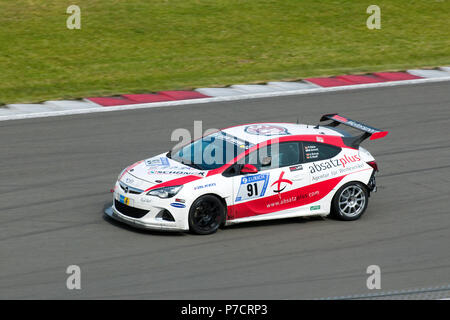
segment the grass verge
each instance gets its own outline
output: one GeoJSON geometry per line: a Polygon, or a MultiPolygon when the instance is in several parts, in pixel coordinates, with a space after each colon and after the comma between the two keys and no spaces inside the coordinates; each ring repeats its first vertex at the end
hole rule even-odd
{"type": "Polygon", "coordinates": [[[369,30],[366,26],[368,1],[328,0],[303,1],[297,0],[126,0],[77,0],[73,1],[59,0],[48,1],[34,0],[0,0],[0,101],[4,103],[42,101],[52,99],[148,92],[169,89],[188,89],[198,87],[295,79],[307,77],[424,67],[450,64],[449,1],[380,0],[375,2],[381,9],[381,30],[369,30]],[[81,30],[70,30],[66,28],[67,8],[71,3],[81,7],[81,30]]]}

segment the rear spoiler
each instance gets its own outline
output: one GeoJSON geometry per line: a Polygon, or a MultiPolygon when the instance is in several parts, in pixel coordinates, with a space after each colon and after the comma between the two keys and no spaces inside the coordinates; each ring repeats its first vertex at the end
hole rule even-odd
{"type": "Polygon", "coordinates": [[[326,114],[321,117],[320,122],[329,120],[333,121],[325,126],[332,127],[336,127],[341,124],[349,126],[364,132],[362,135],[354,137],[344,137],[342,138],[345,144],[350,146],[358,150],[360,143],[370,137],[370,140],[373,140],[385,137],[388,133],[388,131],[384,131],[345,117],[340,116],[337,114],[326,114]]]}

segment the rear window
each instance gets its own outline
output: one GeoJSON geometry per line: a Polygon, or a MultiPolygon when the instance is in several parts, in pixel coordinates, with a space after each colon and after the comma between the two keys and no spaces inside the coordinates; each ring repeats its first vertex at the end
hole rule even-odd
{"type": "Polygon", "coordinates": [[[312,162],[324,160],[332,158],[339,154],[342,148],[335,146],[321,143],[313,142],[303,142],[302,144],[303,146],[304,162],[312,162]]]}

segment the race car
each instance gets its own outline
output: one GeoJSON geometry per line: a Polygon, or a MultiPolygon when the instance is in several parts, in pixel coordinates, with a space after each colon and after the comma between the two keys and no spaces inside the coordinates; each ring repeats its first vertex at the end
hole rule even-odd
{"type": "Polygon", "coordinates": [[[376,191],[375,173],[379,170],[376,161],[368,151],[360,146],[361,142],[368,138],[372,140],[384,137],[389,133],[336,114],[328,114],[321,117],[320,122],[326,121],[327,125],[308,125],[292,123],[252,123],[225,128],[167,152],[135,163],[121,172],[113,190],[113,205],[105,211],[108,216],[135,227],[160,230],[187,231],[202,235],[214,233],[220,227],[244,222],[307,216],[333,216],[342,220],[357,220],[366,211],[370,194],[376,191]],[[360,133],[353,135],[342,128],[342,124],[360,133]]]}

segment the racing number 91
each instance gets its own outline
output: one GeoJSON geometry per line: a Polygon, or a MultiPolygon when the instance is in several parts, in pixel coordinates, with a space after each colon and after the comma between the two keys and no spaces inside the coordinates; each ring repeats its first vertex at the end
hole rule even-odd
{"type": "Polygon", "coordinates": [[[257,183],[252,183],[254,184],[249,184],[247,185],[248,197],[252,197],[253,195],[257,196],[258,194],[258,187],[257,183]]]}
{"type": "Polygon", "coordinates": [[[228,314],[237,315],[266,315],[268,311],[267,309],[267,305],[226,305],[225,308],[225,314],[230,315],[228,314]]]}

